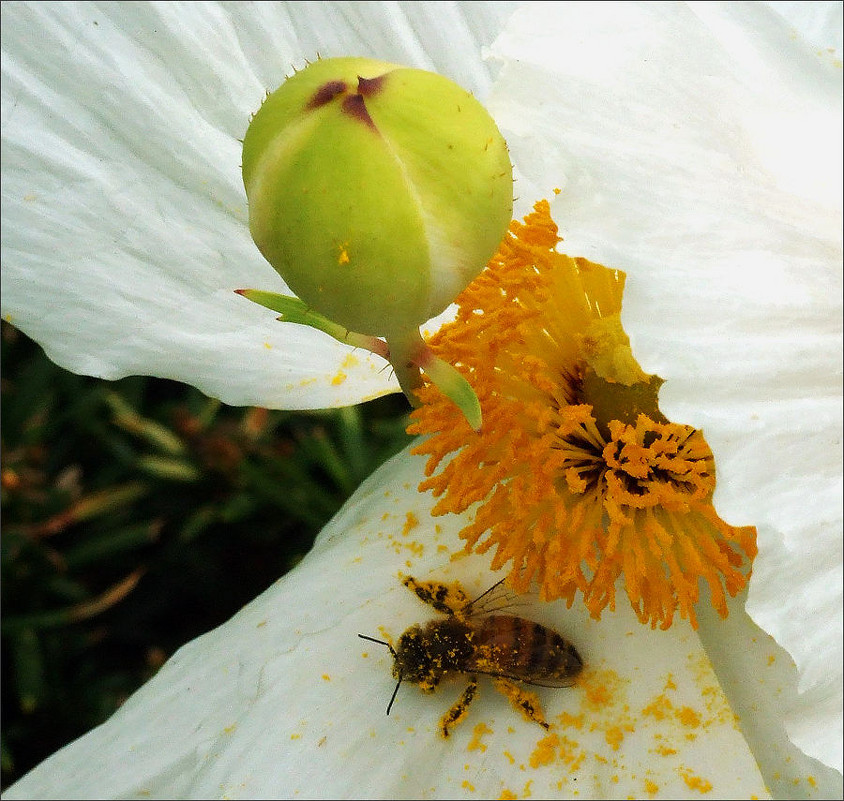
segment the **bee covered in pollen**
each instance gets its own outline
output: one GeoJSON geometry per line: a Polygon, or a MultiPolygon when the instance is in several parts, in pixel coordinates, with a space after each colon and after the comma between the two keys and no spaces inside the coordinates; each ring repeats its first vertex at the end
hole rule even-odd
{"type": "Polygon", "coordinates": [[[583,661],[574,646],[555,631],[531,620],[499,612],[514,606],[514,595],[500,581],[473,601],[469,601],[461,588],[437,582],[421,582],[407,576],[402,583],[421,599],[447,617],[409,627],[401,636],[395,648],[385,641],[359,634],[361,638],[385,645],[394,657],[392,673],[397,683],[387,708],[388,716],[402,681],[408,681],[418,685],[425,692],[433,692],[447,675],[458,673],[467,675],[469,683],[458,700],[441,719],[440,730],[443,737],[449,737],[451,728],[464,718],[478,688],[478,675],[492,676],[496,687],[526,719],[549,729],[537,697],[519,685],[524,684],[555,688],[571,686],[582,669],[583,661]]]}

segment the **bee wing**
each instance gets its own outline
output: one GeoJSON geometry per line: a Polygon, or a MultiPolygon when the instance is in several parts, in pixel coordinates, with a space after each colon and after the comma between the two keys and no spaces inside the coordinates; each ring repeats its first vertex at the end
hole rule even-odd
{"type": "Polygon", "coordinates": [[[532,621],[508,615],[486,616],[475,625],[474,649],[463,667],[464,672],[477,673],[511,679],[537,686],[557,688],[572,686],[582,667],[582,660],[573,645],[556,632],[532,621]]]}
{"type": "Polygon", "coordinates": [[[532,676],[527,677],[516,675],[509,673],[488,674],[488,675],[515,680],[529,685],[550,688],[565,688],[573,686],[576,681],[576,677],[569,677],[557,679],[550,679],[546,678],[538,679],[532,676]]]}
{"type": "Polygon", "coordinates": [[[498,666],[492,669],[487,665],[476,666],[470,658],[465,668],[465,673],[486,675],[498,678],[505,678],[536,686],[551,688],[562,688],[574,686],[576,680],[576,675],[554,676],[539,676],[527,669],[513,664],[498,666]]]}
{"type": "Polygon", "coordinates": [[[468,617],[483,615],[488,615],[527,606],[528,602],[527,598],[516,593],[504,583],[506,579],[502,579],[481,595],[464,606],[462,610],[463,614],[468,617]]]}

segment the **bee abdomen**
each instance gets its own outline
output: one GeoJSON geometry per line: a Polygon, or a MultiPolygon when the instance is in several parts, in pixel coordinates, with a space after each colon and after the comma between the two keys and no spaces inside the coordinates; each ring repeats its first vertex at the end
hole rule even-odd
{"type": "Polygon", "coordinates": [[[574,647],[555,631],[535,622],[519,617],[504,615],[494,615],[483,619],[478,627],[478,641],[487,645],[490,655],[490,661],[496,663],[500,669],[499,673],[516,677],[528,682],[539,683],[550,682],[563,684],[573,679],[582,668],[582,661],[574,647]]]}

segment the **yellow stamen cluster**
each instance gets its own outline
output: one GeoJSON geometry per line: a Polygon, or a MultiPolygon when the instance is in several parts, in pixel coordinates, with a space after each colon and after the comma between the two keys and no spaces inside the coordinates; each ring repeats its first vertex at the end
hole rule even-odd
{"type": "Polygon", "coordinates": [[[423,386],[409,432],[425,436],[414,452],[430,456],[420,490],[431,490],[438,499],[433,514],[473,512],[472,522],[460,532],[468,551],[494,551],[493,570],[511,563],[510,584],[523,592],[536,580],[544,600],[566,599],[570,606],[578,590],[594,618],[607,606],[613,610],[619,577],[639,620],[667,629],[677,610],[694,625],[700,578],[708,582],[714,607],[726,617],[726,592],[733,596],[746,584],[756,551],[754,527],[730,527],[717,516],[711,502],[715,486],[714,459],[700,431],[670,422],[658,410],[656,398],[661,379],[645,374],[635,361],[619,320],[625,274],[556,251],[559,238],[547,202],[541,201],[523,223],[512,222],[509,233],[485,271],[458,297],[458,316],[430,340],[431,349],[462,371],[479,395],[483,416],[483,430],[474,433],[455,406],[432,385],[423,386]]]}

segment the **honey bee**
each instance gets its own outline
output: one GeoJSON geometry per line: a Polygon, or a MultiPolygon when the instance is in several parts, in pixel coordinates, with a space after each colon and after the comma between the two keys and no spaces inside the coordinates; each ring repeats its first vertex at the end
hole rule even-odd
{"type": "Polygon", "coordinates": [[[402,583],[423,601],[448,617],[412,626],[401,635],[395,648],[388,642],[360,634],[361,638],[384,645],[390,650],[394,660],[392,674],[398,680],[387,708],[388,716],[402,681],[415,682],[424,692],[432,692],[447,675],[454,673],[466,674],[469,682],[461,696],[440,721],[440,733],[448,738],[451,728],[464,718],[478,688],[478,674],[492,676],[497,689],[504,694],[524,717],[548,729],[537,697],[517,683],[556,688],[571,686],[582,669],[583,661],[574,646],[555,631],[528,619],[507,614],[497,614],[514,605],[514,598],[501,580],[473,601],[469,601],[461,588],[436,582],[421,582],[407,576],[402,583]]]}

